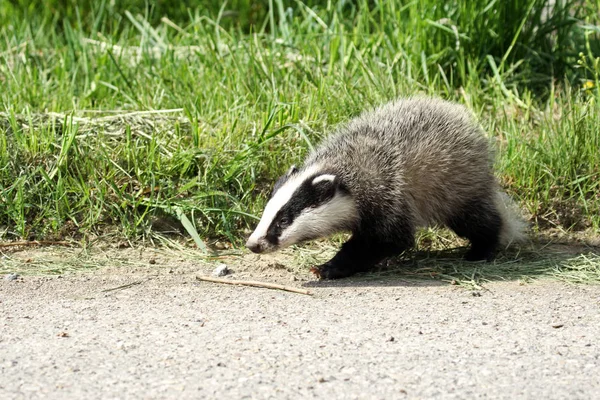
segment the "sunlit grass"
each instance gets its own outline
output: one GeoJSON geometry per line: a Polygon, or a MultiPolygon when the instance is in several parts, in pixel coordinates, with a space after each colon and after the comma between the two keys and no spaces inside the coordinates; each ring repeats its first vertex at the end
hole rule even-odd
{"type": "Polygon", "coordinates": [[[273,0],[252,8],[247,2],[201,7],[171,15],[156,15],[160,8],[138,13],[104,2],[90,8],[60,10],[53,2],[36,14],[19,2],[0,5],[0,9],[0,77],[0,239],[71,237],[86,240],[95,236],[151,240],[159,233],[157,221],[177,222],[183,214],[191,222],[180,233],[197,231],[202,238],[225,237],[237,244],[260,212],[272,181],[292,163],[297,163],[332,127],[371,107],[399,96],[423,93],[459,101],[471,108],[491,135],[497,138],[499,177],[540,228],[554,226],[564,229],[600,228],[600,112],[597,16],[591,13],[593,2],[557,1],[555,9],[543,11],[548,1],[520,2],[358,2],[358,6],[332,1],[323,5],[273,0]]]}

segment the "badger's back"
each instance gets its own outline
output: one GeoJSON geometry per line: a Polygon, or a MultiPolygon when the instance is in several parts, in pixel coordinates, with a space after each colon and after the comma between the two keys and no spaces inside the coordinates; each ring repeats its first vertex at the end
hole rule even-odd
{"type": "Polygon", "coordinates": [[[492,159],[488,139],[469,111],[462,106],[441,100],[428,98],[415,98],[399,100],[362,115],[340,129],[317,148],[307,159],[306,166],[316,164],[339,175],[356,200],[360,210],[378,218],[385,216],[387,223],[393,225],[395,211],[402,214],[402,224],[408,218],[413,225],[444,223],[453,211],[459,208],[476,196],[492,201],[496,189],[492,169],[492,159]]]}

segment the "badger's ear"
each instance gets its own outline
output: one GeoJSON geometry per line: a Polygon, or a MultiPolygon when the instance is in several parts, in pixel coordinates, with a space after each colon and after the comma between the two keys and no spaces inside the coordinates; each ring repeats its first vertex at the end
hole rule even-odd
{"type": "Polygon", "coordinates": [[[286,174],[287,177],[289,177],[294,174],[298,172],[298,167],[297,169],[296,165],[292,165],[289,169],[286,174]]]}
{"type": "Polygon", "coordinates": [[[331,174],[322,174],[313,178],[312,185],[318,196],[319,202],[325,201],[331,198],[335,195],[338,185],[338,179],[335,175],[331,174]]]}
{"type": "Polygon", "coordinates": [[[321,182],[328,182],[331,184],[335,184],[337,180],[336,176],[332,174],[323,174],[317,176],[313,178],[312,185],[316,185],[321,182]]]}

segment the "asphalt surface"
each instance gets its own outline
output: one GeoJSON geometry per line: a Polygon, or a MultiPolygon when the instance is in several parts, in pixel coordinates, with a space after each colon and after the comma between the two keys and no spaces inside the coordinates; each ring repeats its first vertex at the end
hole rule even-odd
{"type": "Polygon", "coordinates": [[[57,278],[31,277],[0,281],[0,399],[214,399],[402,399],[406,398],[581,399],[600,398],[600,286],[573,286],[550,281],[522,284],[518,282],[490,283],[480,292],[434,282],[376,281],[347,280],[339,282],[282,282],[312,290],[312,296],[266,289],[197,282],[192,271],[180,274],[115,271],[57,278]]]}

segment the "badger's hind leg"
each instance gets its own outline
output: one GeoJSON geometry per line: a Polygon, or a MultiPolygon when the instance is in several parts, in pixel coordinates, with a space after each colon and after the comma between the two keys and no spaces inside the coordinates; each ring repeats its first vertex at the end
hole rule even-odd
{"type": "Polygon", "coordinates": [[[315,274],[322,279],[338,279],[347,277],[357,273],[367,271],[385,258],[391,256],[399,254],[412,245],[412,235],[406,235],[406,243],[392,243],[371,239],[367,239],[360,235],[355,234],[351,239],[344,243],[338,253],[329,261],[312,269],[315,274]]]}
{"type": "Polygon", "coordinates": [[[456,234],[469,240],[471,244],[470,248],[465,255],[466,261],[474,261],[485,260],[490,261],[494,258],[499,242],[500,233],[502,226],[502,220],[494,202],[485,198],[471,200],[467,203],[447,221],[447,226],[453,230],[456,234]]]}

